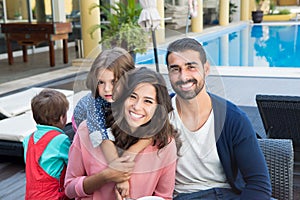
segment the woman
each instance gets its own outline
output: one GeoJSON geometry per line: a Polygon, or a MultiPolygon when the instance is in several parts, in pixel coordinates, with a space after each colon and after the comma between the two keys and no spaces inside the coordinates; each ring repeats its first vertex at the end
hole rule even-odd
{"type": "Polygon", "coordinates": [[[113,94],[114,101],[111,106],[111,114],[107,119],[107,123],[111,128],[111,132],[115,138],[115,144],[119,152],[121,153],[140,140],[152,138],[152,143],[136,155],[133,171],[131,168],[132,161],[127,161],[125,156],[117,159],[119,166],[108,165],[101,149],[93,146],[95,138],[89,137],[87,126],[85,122],[81,123],[70,150],[65,184],[67,197],[81,199],[81,198],[92,199],[108,199],[121,198],[117,190],[116,192],[115,185],[119,182],[118,178],[129,179],[130,187],[129,198],[136,198],[154,195],[171,200],[175,182],[175,171],[177,155],[178,150],[181,144],[178,138],[178,133],[171,125],[168,118],[168,114],[172,111],[171,101],[163,77],[159,74],[146,68],[139,68],[128,73],[117,82],[113,94]],[[107,169],[116,173],[107,179],[107,169]]]}
{"type": "MultiPolygon", "coordinates": [[[[105,119],[107,115],[107,111],[113,101],[112,94],[115,83],[124,75],[124,73],[135,68],[132,56],[125,50],[115,46],[114,48],[105,50],[98,55],[92,65],[86,81],[86,85],[91,91],[79,101],[74,110],[73,123],[74,130],[77,130],[77,126],[83,121],[85,120],[90,134],[94,137],[102,137],[101,143],[101,147],[106,159],[109,163],[119,157],[117,153],[114,145],[106,130],[105,119]]],[[[122,156],[130,156],[130,159],[135,160],[134,156],[127,153],[130,151],[138,153],[151,143],[151,139],[147,140],[141,140],[130,147],[127,151],[122,154],[122,156]]],[[[118,185],[116,186],[123,196],[128,196],[129,192],[129,184],[126,180],[125,182],[116,184],[118,185]]]]}

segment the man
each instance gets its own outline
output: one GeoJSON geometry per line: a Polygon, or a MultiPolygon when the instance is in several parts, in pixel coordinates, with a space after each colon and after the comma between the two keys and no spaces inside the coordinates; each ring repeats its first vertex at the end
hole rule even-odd
{"type": "Polygon", "coordinates": [[[169,77],[172,87],[176,94],[172,99],[174,111],[170,117],[173,125],[180,131],[183,142],[177,166],[175,192],[176,200],[197,199],[264,199],[270,199],[271,191],[271,185],[266,163],[257,141],[255,133],[251,124],[245,113],[241,111],[238,107],[230,102],[215,95],[208,93],[205,88],[205,79],[210,70],[210,66],[207,60],[205,51],[200,43],[194,39],[188,38],[184,38],[173,42],[168,46],[166,58],[169,73],[169,77]]]}

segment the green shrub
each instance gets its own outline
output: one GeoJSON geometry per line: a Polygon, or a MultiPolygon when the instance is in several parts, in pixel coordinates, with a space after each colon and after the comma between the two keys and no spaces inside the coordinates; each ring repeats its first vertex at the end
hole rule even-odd
{"type": "Polygon", "coordinates": [[[138,53],[145,53],[147,49],[147,45],[148,33],[143,30],[138,23],[138,19],[142,9],[139,3],[136,3],[135,0],[128,0],[126,4],[121,1],[114,4],[108,4],[104,5],[92,4],[89,9],[90,12],[96,8],[101,10],[105,15],[109,23],[103,24],[96,24],[89,28],[89,32],[92,38],[94,32],[99,28],[103,30],[102,35],[102,39],[98,42],[102,44],[107,48],[110,48],[116,46],[121,47],[125,49],[129,52],[138,53]]]}
{"type": "Polygon", "coordinates": [[[281,15],[291,14],[290,10],[288,9],[281,9],[283,10],[279,10],[278,14],[281,15]]]}

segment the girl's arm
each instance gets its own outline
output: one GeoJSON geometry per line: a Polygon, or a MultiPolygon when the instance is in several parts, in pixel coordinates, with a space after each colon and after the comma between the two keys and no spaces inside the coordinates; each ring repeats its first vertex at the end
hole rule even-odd
{"type": "MultiPolygon", "coordinates": [[[[136,143],[131,146],[125,151],[123,152],[122,156],[129,156],[131,161],[134,161],[135,158],[138,153],[139,153],[143,150],[153,142],[152,138],[148,138],[144,139],[141,139],[136,143]]],[[[108,163],[112,162],[114,160],[119,157],[117,150],[114,144],[111,140],[103,140],[100,146],[101,146],[102,151],[108,163]]]]}
{"type": "Polygon", "coordinates": [[[108,140],[103,140],[101,144],[100,145],[102,151],[107,162],[107,163],[111,163],[114,160],[118,158],[119,158],[119,156],[116,148],[114,143],[113,142],[113,141],[106,139],[108,140]]]}
{"type": "Polygon", "coordinates": [[[124,152],[122,155],[123,156],[129,156],[131,161],[134,161],[135,158],[138,154],[139,153],[143,150],[148,146],[151,144],[152,144],[153,140],[152,138],[147,138],[143,139],[139,139],[138,142],[132,145],[125,151],[124,152]]]}

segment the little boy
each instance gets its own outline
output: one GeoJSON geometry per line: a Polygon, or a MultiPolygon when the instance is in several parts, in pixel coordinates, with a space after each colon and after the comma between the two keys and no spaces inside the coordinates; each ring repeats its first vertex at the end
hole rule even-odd
{"type": "Polygon", "coordinates": [[[67,135],[62,130],[66,124],[67,118],[67,112],[69,105],[69,103],[64,94],[52,89],[44,89],[31,100],[31,107],[34,119],[37,124],[37,130],[25,138],[23,142],[24,150],[24,158],[26,166],[26,194],[25,199],[58,199],[64,196],[64,187],[63,189],[65,172],[68,160],[68,154],[70,146],[70,141],[67,135]]]}

